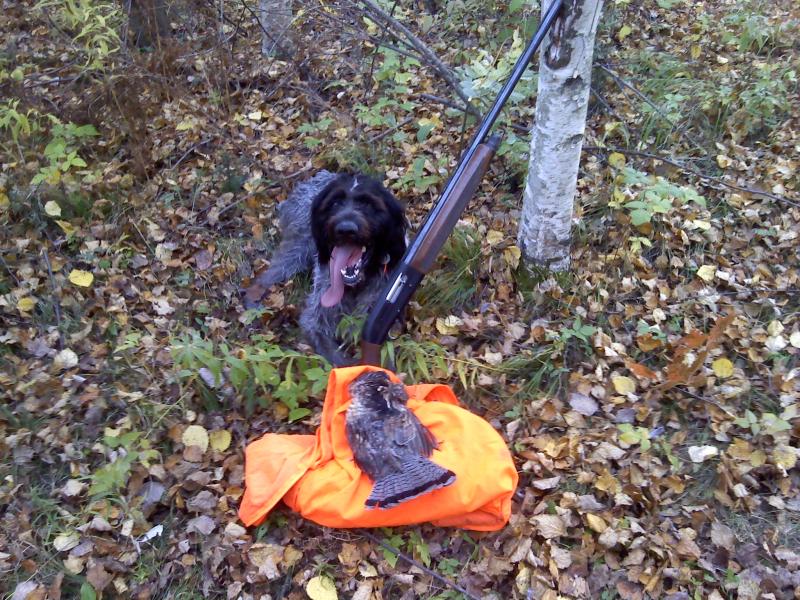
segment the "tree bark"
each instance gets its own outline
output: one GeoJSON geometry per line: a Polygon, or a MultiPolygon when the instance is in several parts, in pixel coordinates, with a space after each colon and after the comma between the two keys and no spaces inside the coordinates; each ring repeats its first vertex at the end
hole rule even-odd
{"type": "MultiPolygon", "coordinates": [[[[550,31],[541,52],[538,89],[527,179],[524,195],[518,242],[526,261],[558,271],[569,268],[570,256],[570,232],[574,199],[590,89],[594,39],[602,7],[602,0],[565,0],[561,14],[550,31]]],[[[553,0],[543,0],[543,13],[553,0]]]]}
{"type": "Polygon", "coordinates": [[[259,0],[259,18],[262,28],[262,55],[284,58],[289,56],[293,47],[291,35],[292,13],[292,7],[291,0],[259,0]]]}

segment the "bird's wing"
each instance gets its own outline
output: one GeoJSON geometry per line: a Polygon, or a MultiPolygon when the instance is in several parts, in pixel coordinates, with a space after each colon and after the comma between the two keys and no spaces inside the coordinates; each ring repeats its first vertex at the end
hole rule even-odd
{"type": "Polygon", "coordinates": [[[437,446],[436,441],[432,434],[406,406],[399,410],[395,411],[384,421],[384,429],[387,438],[394,451],[404,451],[423,456],[429,457],[437,446]]]}
{"type": "Polygon", "coordinates": [[[363,417],[350,418],[346,423],[346,435],[357,465],[365,473],[374,481],[378,479],[382,473],[386,471],[387,461],[393,461],[389,447],[381,431],[374,431],[376,423],[373,419],[363,417]]]}

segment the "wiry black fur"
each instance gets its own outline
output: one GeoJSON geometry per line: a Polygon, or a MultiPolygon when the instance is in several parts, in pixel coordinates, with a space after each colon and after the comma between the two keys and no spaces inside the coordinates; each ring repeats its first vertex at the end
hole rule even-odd
{"type": "Polygon", "coordinates": [[[336,366],[351,364],[354,358],[343,353],[335,333],[343,316],[366,314],[374,303],[390,272],[402,257],[406,249],[406,220],[403,207],[380,182],[360,174],[336,174],[323,170],[309,180],[298,185],[286,201],[279,206],[279,221],[283,239],[267,270],[260,274],[245,295],[246,308],[257,306],[267,289],[273,285],[287,280],[298,272],[313,269],[313,284],[300,319],[300,326],[316,351],[336,366]],[[334,247],[345,244],[366,246],[368,259],[363,270],[364,275],[357,285],[346,287],[341,302],[334,307],[322,307],[321,298],[330,285],[329,261],[334,247]],[[337,234],[336,225],[346,220],[356,225],[355,230],[337,234]]]}

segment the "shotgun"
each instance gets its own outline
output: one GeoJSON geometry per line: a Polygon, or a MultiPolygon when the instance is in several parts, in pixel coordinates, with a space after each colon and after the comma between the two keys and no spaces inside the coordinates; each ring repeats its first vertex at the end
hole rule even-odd
{"type": "Polygon", "coordinates": [[[540,24],[528,45],[517,61],[510,76],[460,160],[455,170],[418,234],[393,272],[368,316],[361,334],[361,364],[380,366],[380,353],[391,326],[400,315],[423,278],[432,267],[439,252],[477,188],[493,157],[500,144],[501,136],[495,135],[489,136],[491,129],[534,54],[557,17],[564,0],[553,0],[544,14],[540,24]]]}

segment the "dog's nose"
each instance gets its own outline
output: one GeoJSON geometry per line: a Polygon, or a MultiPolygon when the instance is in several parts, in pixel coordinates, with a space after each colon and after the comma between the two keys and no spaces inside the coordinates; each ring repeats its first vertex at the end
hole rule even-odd
{"type": "Polygon", "coordinates": [[[358,233],[358,225],[353,221],[347,220],[343,220],[336,224],[334,231],[336,235],[354,235],[358,233]]]}

